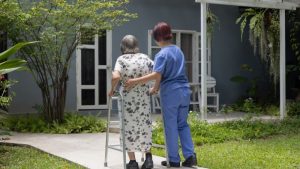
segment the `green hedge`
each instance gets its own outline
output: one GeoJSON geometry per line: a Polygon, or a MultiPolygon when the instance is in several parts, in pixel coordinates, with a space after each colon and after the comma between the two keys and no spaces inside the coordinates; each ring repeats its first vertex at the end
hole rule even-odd
{"type": "Polygon", "coordinates": [[[44,133],[55,133],[59,134],[78,133],[86,133],[101,132],[105,131],[106,127],[106,122],[103,120],[91,115],[86,116],[77,114],[75,113],[67,113],[63,122],[61,123],[54,122],[50,124],[46,122],[45,121],[44,119],[38,116],[31,115],[16,117],[10,117],[10,116],[4,119],[2,123],[2,128],[3,128],[14,131],[21,132],[44,133]]]}

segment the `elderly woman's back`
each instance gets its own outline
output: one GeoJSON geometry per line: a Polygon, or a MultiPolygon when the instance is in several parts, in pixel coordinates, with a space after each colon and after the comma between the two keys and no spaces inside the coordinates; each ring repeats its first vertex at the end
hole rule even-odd
{"type": "MultiPolygon", "coordinates": [[[[134,36],[130,35],[126,35],[123,39],[121,43],[121,50],[123,54],[118,58],[116,62],[115,67],[113,74],[113,81],[112,86],[115,87],[114,76],[121,80],[121,92],[123,93],[124,101],[124,107],[125,137],[125,141],[126,149],[129,155],[130,160],[135,160],[132,154],[137,151],[142,152],[148,152],[148,157],[152,144],[152,128],[150,107],[150,103],[149,88],[147,84],[143,84],[135,86],[131,90],[127,91],[123,90],[123,85],[127,80],[127,79],[139,77],[146,75],[152,72],[153,65],[153,61],[146,55],[138,52],[137,42],[134,36]]],[[[148,159],[146,154],[146,161],[143,166],[146,168],[153,168],[153,161],[148,159]]],[[[133,169],[137,168],[137,162],[131,162],[127,168],[133,169]]]]}
{"type": "Polygon", "coordinates": [[[122,82],[126,82],[129,78],[135,78],[143,76],[148,74],[152,72],[153,65],[153,61],[149,59],[150,58],[146,55],[141,53],[138,53],[134,54],[125,54],[119,57],[117,60],[115,68],[115,71],[119,71],[121,76],[121,80],[122,82]]]}

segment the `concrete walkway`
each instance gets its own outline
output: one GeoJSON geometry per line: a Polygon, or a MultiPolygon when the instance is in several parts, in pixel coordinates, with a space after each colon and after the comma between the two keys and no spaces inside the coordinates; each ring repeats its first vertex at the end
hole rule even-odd
{"type": "MultiPolygon", "coordinates": [[[[9,140],[4,140],[0,141],[3,142],[21,144],[29,145],[56,156],[63,158],[91,169],[123,169],[122,160],[122,154],[121,152],[109,149],[108,158],[108,168],[104,167],[105,143],[105,133],[87,134],[66,134],[68,135],[60,134],[34,134],[12,133],[12,136],[8,136],[9,140]]],[[[155,169],[166,168],[161,166],[160,163],[164,158],[156,156],[153,157],[155,169]]],[[[110,133],[110,144],[119,144],[119,134],[110,133]]],[[[141,167],[142,162],[140,162],[141,154],[137,152],[137,159],[141,167]]],[[[183,166],[181,169],[185,169],[183,166]]]]}

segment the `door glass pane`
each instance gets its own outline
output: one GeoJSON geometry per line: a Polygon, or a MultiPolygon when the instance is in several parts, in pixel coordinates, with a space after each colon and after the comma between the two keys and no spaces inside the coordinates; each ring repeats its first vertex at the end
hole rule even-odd
{"type": "Polygon", "coordinates": [[[156,54],[162,49],[158,48],[152,48],[152,56],[149,57],[153,59],[154,59],[156,54]]]}
{"type": "Polygon", "coordinates": [[[80,42],[81,44],[92,45],[95,43],[95,31],[91,28],[86,27],[82,27],[81,29],[80,27],[80,42]]]}
{"type": "Polygon", "coordinates": [[[99,63],[97,64],[102,65],[106,65],[106,58],[107,54],[106,51],[107,53],[106,48],[106,32],[102,32],[104,33],[101,33],[98,39],[99,43],[98,49],[99,51],[99,63]]]}
{"type": "Polygon", "coordinates": [[[193,78],[192,80],[193,75],[192,77],[193,74],[192,69],[192,63],[186,63],[186,68],[185,66],[187,76],[190,83],[191,81],[192,83],[193,78]]]}
{"type": "Polygon", "coordinates": [[[198,48],[201,48],[201,35],[199,35],[198,38],[198,48]]]}
{"type": "Polygon", "coordinates": [[[155,41],[155,40],[151,34],[151,45],[154,46],[158,46],[155,41]]]}
{"type": "Polygon", "coordinates": [[[177,36],[176,38],[176,33],[172,33],[173,38],[172,39],[172,44],[178,45],[176,44],[177,36]]]}
{"type": "Polygon", "coordinates": [[[95,83],[95,53],[94,49],[82,49],[81,52],[81,81],[82,85],[94,85],[95,83]]]}
{"type": "Polygon", "coordinates": [[[181,39],[181,48],[184,54],[186,63],[186,72],[190,83],[191,82],[192,82],[193,73],[192,71],[193,59],[192,61],[193,55],[193,38],[192,34],[182,33],[180,37],[181,39]]]}
{"type": "Polygon", "coordinates": [[[95,90],[93,89],[84,89],[80,92],[83,92],[81,93],[82,95],[82,105],[95,105],[95,90]]]}
{"type": "Polygon", "coordinates": [[[99,76],[99,105],[102,105],[107,103],[107,74],[106,70],[102,69],[104,70],[99,70],[98,74],[99,76]]]}
{"type": "Polygon", "coordinates": [[[181,36],[181,48],[185,56],[186,61],[192,61],[193,50],[192,49],[193,47],[193,43],[192,34],[188,34],[182,33],[181,36]]]}

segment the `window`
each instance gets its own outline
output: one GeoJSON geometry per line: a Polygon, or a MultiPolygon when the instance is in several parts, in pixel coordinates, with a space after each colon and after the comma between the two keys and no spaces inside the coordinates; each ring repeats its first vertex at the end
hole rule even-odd
{"type": "MultiPolygon", "coordinates": [[[[190,83],[191,82],[198,82],[200,81],[201,69],[201,54],[200,33],[195,31],[185,30],[172,30],[173,34],[173,40],[172,38],[173,44],[174,44],[181,48],[185,56],[186,68],[186,72],[190,83]]],[[[155,56],[160,50],[160,47],[156,45],[154,40],[151,35],[151,30],[149,30],[148,33],[148,54],[153,60],[155,56]]],[[[207,52],[208,56],[207,65],[207,71],[208,75],[211,75],[211,52],[210,43],[208,43],[207,52]]]]}
{"type": "Polygon", "coordinates": [[[100,36],[96,35],[92,35],[92,31],[89,31],[86,29],[80,31],[81,35],[81,42],[78,46],[76,52],[76,75],[77,97],[77,110],[90,109],[108,109],[107,105],[108,99],[107,94],[109,88],[110,90],[111,68],[112,49],[111,47],[112,35],[111,31],[103,31],[100,36]]]}

